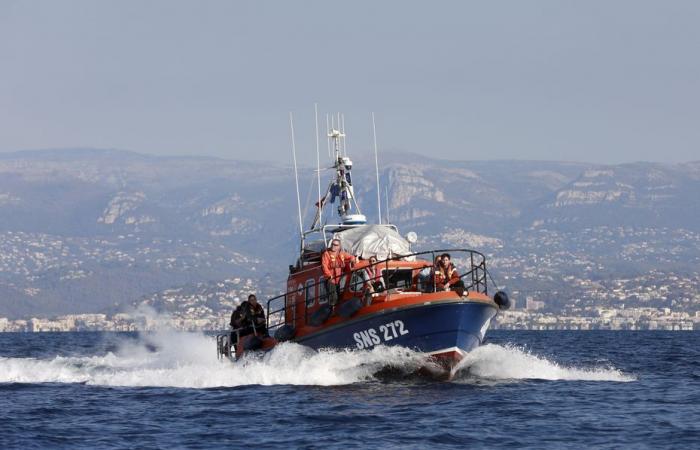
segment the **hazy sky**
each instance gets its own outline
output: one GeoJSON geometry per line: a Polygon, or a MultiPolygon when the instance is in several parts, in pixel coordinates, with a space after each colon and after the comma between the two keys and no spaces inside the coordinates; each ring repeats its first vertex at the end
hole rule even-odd
{"type": "Polygon", "coordinates": [[[371,110],[376,113],[380,149],[404,150],[449,159],[552,159],[610,163],[641,160],[674,162],[700,159],[700,1],[456,1],[452,2],[362,1],[25,1],[1,0],[0,5],[0,151],[68,147],[118,148],[163,155],[208,155],[230,158],[290,160],[288,111],[295,112],[297,143],[303,162],[314,160],[313,103],[317,102],[321,110],[345,112],[349,151],[364,152],[371,146],[371,110]]]}

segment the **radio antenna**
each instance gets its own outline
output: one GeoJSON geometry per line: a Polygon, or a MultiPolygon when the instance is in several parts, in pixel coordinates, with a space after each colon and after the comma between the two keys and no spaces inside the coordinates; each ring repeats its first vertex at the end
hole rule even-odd
{"type": "Polygon", "coordinates": [[[389,210],[388,191],[388,186],[385,186],[385,193],[386,217],[386,223],[390,224],[389,215],[389,210]]]}
{"type": "Polygon", "coordinates": [[[381,207],[380,192],[380,184],[378,168],[378,153],[376,132],[375,115],[373,111],[371,114],[372,120],[374,149],[376,178],[377,198],[378,218],[380,226],[382,223],[381,207]]]}
{"type": "Polygon", "coordinates": [[[320,156],[319,137],[318,114],[318,104],[316,103],[314,104],[315,118],[316,144],[317,168],[317,184],[318,188],[319,216],[319,224],[322,223],[322,214],[321,193],[320,165],[320,156]]]}
{"type": "Polygon", "coordinates": [[[346,138],[347,134],[345,130],[345,125],[344,114],[340,114],[340,123],[339,128],[340,128],[343,135],[342,141],[343,147],[343,156],[347,156],[346,138]]]}
{"type": "Polygon", "coordinates": [[[300,201],[299,184],[297,166],[295,140],[293,120],[293,115],[291,111],[289,114],[290,121],[291,137],[295,179],[296,192],[298,209],[299,223],[299,228],[300,234],[303,240],[303,227],[301,210],[300,201]]]}
{"type": "MultiPolygon", "coordinates": [[[[328,157],[330,160],[331,156],[331,139],[329,135],[327,138],[327,143],[328,157]]],[[[330,114],[326,113],[326,130],[327,134],[330,134],[330,128],[329,115],[330,114]]]]}

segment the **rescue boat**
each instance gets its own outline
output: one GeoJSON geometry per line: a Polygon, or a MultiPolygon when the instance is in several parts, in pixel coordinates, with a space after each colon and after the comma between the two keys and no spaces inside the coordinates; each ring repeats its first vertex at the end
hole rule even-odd
{"type": "Polygon", "coordinates": [[[368,224],[357,203],[351,178],[352,162],[342,151],[344,132],[332,128],[328,134],[335,151],[333,168],[334,174],[323,197],[319,200],[314,220],[308,231],[302,232],[299,257],[289,268],[286,292],[267,301],[267,335],[261,331],[240,338],[235,330],[217,335],[218,357],[235,360],[251,351],[269,350],[281,342],[294,342],[316,349],[325,348],[367,350],[379,345],[405,347],[428,355],[429,364],[425,368],[431,375],[448,379],[452,377],[459,362],[467,353],[482,344],[492,319],[510,306],[510,300],[504,291],[489,295],[490,278],[484,254],[471,249],[457,248],[436,249],[415,252],[411,246],[417,242],[415,232],[402,236],[396,226],[389,224],[368,224]],[[327,292],[329,288],[321,263],[322,255],[334,238],[340,240],[343,250],[356,258],[356,263],[345,270],[336,282],[341,288],[336,299],[327,292]],[[464,282],[464,290],[440,290],[436,282],[434,264],[437,257],[449,252],[464,282]],[[381,288],[369,289],[368,273],[376,274],[381,288]],[[331,209],[328,219],[324,221],[324,209],[331,209]],[[370,257],[376,257],[377,262],[370,263],[370,257]]]}

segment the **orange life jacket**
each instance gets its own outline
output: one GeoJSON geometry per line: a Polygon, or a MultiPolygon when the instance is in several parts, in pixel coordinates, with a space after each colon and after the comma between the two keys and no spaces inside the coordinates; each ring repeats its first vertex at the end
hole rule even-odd
{"type": "Polygon", "coordinates": [[[325,277],[333,283],[338,284],[343,272],[350,262],[354,261],[354,256],[342,251],[338,252],[337,254],[331,250],[326,250],[322,256],[322,268],[325,277]]]}

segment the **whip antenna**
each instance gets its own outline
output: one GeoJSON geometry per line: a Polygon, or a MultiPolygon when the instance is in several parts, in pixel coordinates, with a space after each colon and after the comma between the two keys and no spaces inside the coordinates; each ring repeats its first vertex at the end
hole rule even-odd
{"type": "Polygon", "coordinates": [[[341,132],[343,135],[342,139],[343,153],[344,156],[347,156],[346,141],[346,137],[347,135],[345,131],[345,125],[344,114],[340,114],[339,119],[339,128],[341,132]]]}
{"type": "Polygon", "coordinates": [[[386,222],[389,223],[390,223],[389,216],[389,210],[388,191],[388,186],[385,186],[385,193],[386,217],[386,222]]]}
{"type": "Polygon", "coordinates": [[[328,155],[329,160],[331,157],[331,148],[330,127],[329,116],[330,115],[326,114],[326,130],[328,135],[327,139],[328,155]]]}
{"type": "Polygon", "coordinates": [[[319,211],[318,215],[319,219],[319,224],[323,223],[322,222],[322,212],[323,206],[321,198],[321,190],[320,167],[320,156],[319,137],[318,114],[318,107],[317,103],[314,104],[315,116],[316,145],[317,167],[317,173],[318,195],[318,205],[319,211]]]}
{"type": "MultiPolygon", "coordinates": [[[[337,117],[336,120],[335,125],[332,123],[333,128],[337,128],[340,131],[342,135],[343,131],[340,125],[340,112],[336,112],[337,117]]],[[[342,156],[344,155],[343,150],[343,142],[340,138],[339,143],[341,151],[340,155],[342,156]]]]}
{"type": "Polygon", "coordinates": [[[303,227],[301,211],[300,200],[299,185],[297,167],[296,153],[295,142],[294,129],[293,120],[293,116],[292,112],[289,113],[291,134],[292,145],[293,161],[294,165],[295,181],[297,201],[298,206],[299,226],[300,235],[301,235],[303,240],[303,227]]]}
{"type": "Polygon", "coordinates": [[[373,111],[371,114],[372,119],[373,135],[375,162],[376,179],[377,197],[378,217],[379,223],[381,226],[382,222],[380,192],[380,185],[378,169],[378,156],[377,141],[376,132],[375,115],[373,111]]]}

